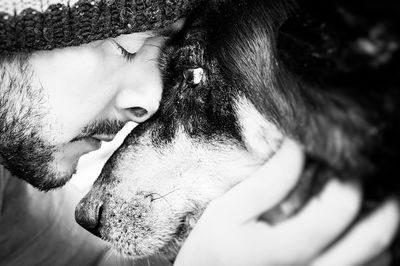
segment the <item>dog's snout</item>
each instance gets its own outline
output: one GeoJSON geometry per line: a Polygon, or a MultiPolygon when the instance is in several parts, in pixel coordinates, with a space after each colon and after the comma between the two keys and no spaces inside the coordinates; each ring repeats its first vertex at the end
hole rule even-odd
{"type": "Polygon", "coordinates": [[[101,200],[91,200],[86,198],[86,197],[80,201],[75,210],[75,219],[77,223],[90,232],[96,236],[100,236],[99,229],[100,224],[100,220],[103,208],[103,204],[101,200]]]}

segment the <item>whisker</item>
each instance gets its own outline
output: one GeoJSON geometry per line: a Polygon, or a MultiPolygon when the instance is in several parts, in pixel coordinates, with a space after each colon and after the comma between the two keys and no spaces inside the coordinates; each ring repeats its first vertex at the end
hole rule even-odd
{"type": "Polygon", "coordinates": [[[183,189],[181,188],[177,188],[163,195],[157,194],[159,193],[152,193],[155,194],[160,195],[158,198],[153,198],[152,201],[158,200],[159,199],[164,198],[169,195],[178,190],[183,189]]]}

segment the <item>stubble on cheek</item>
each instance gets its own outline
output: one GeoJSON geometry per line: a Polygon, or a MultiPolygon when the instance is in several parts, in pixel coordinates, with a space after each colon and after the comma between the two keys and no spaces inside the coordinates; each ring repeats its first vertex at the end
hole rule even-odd
{"type": "Polygon", "coordinates": [[[30,183],[34,186],[42,190],[48,190],[52,188],[60,186],[66,182],[64,178],[59,178],[52,165],[54,158],[54,153],[57,148],[43,137],[50,135],[47,129],[52,127],[45,122],[49,122],[49,110],[46,96],[43,89],[34,74],[27,57],[17,57],[9,59],[0,62],[0,126],[1,130],[0,137],[0,163],[6,167],[12,174],[30,183]]]}

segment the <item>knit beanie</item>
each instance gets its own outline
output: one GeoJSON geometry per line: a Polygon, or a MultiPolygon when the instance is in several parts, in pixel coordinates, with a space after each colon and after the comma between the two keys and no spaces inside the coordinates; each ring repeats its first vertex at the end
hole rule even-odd
{"type": "Polygon", "coordinates": [[[0,54],[14,52],[28,52],[38,50],[47,50],[61,47],[74,46],[97,40],[115,37],[122,34],[160,29],[172,23],[192,10],[199,0],[0,0],[0,54]]]}

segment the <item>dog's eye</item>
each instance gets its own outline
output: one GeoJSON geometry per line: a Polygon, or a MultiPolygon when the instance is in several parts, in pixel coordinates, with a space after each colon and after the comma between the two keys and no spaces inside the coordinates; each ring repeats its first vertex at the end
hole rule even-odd
{"type": "Polygon", "coordinates": [[[189,69],[185,71],[184,71],[183,75],[185,79],[188,83],[192,85],[196,85],[200,83],[202,81],[204,73],[204,70],[201,68],[197,68],[193,69],[189,69]]]}

